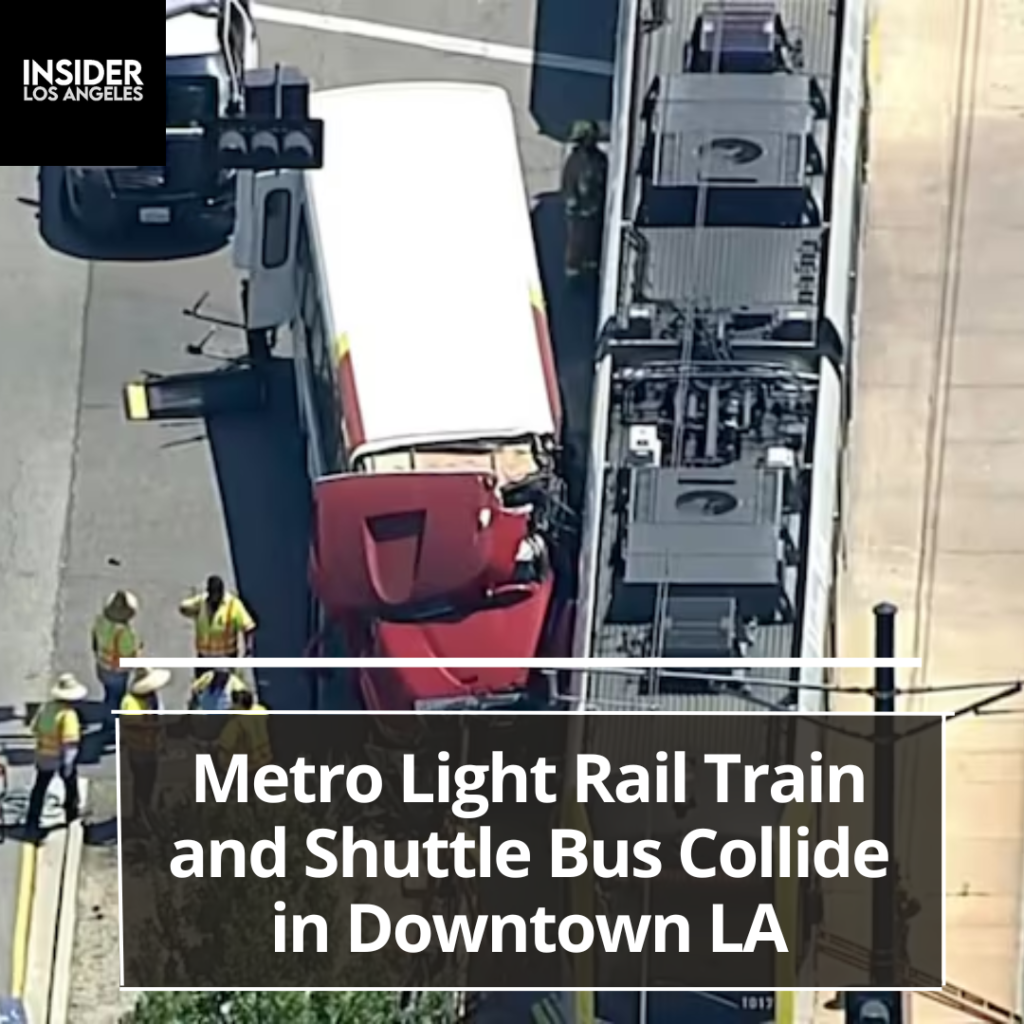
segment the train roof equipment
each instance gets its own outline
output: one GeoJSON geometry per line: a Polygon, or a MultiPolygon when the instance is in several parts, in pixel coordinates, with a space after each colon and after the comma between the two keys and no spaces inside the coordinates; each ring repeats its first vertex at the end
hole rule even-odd
{"type": "Polygon", "coordinates": [[[581,695],[589,706],[678,710],[820,709],[820,669],[744,671],[742,657],[824,657],[830,652],[840,475],[852,364],[861,191],[864,182],[865,0],[781,0],[777,3],[668,0],[641,5],[636,23],[620,32],[601,308],[590,476],[583,542],[580,609],[573,653],[588,657],[737,657],[736,669],[714,673],[584,674],[581,695]]]}

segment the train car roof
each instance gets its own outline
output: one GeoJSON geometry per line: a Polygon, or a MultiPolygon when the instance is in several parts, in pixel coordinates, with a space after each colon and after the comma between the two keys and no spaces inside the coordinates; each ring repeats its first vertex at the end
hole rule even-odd
{"type": "Polygon", "coordinates": [[[491,86],[438,82],[377,85],[318,92],[311,99],[311,114],[326,121],[324,168],[308,175],[318,243],[334,329],[350,356],[365,434],[362,453],[431,442],[555,435],[559,430],[557,397],[551,394],[550,360],[540,280],[511,104],[504,90],[491,86]]]}
{"type": "Polygon", "coordinates": [[[832,554],[833,515],[827,494],[835,489],[846,322],[829,323],[833,309],[849,311],[849,267],[832,254],[845,243],[847,259],[858,244],[853,218],[840,217],[828,235],[834,205],[847,203],[846,189],[836,192],[837,175],[851,176],[858,130],[845,128],[840,78],[861,73],[863,38],[845,39],[852,7],[860,19],[865,0],[750,2],[738,0],[665,0],[664,21],[638,28],[635,49],[616,68],[620,77],[636,74],[628,131],[613,137],[613,176],[617,147],[629,146],[622,187],[610,216],[622,233],[604,268],[606,295],[612,295],[596,407],[607,411],[599,425],[589,529],[592,542],[576,653],[592,657],[737,658],[737,668],[716,673],[588,673],[586,697],[593,707],[715,711],[783,709],[794,705],[801,677],[786,669],[744,670],[742,657],[802,657],[823,642],[805,626],[807,604],[820,605],[830,582],[817,579],[832,554]]]}

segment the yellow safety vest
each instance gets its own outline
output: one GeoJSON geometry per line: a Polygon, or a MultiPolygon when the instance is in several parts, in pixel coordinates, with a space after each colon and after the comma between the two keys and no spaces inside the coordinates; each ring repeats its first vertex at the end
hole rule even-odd
{"type": "MultiPolygon", "coordinates": [[[[137,719],[127,719],[123,721],[122,737],[127,748],[134,753],[152,754],[157,751],[159,744],[159,718],[155,716],[145,716],[137,719]]],[[[152,710],[144,700],[132,694],[126,694],[121,703],[120,710],[128,714],[139,714],[152,710]]]]}
{"type": "Polygon", "coordinates": [[[273,754],[268,732],[266,718],[266,708],[257,704],[247,711],[239,714],[263,716],[254,718],[242,717],[231,719],[222,732],[218,745],[220,750],[228,761],[234,754],[244,754],[248,756],[249,770],[253,771],[265,765],[273,763],[273,754]]]}
{"type": "Polygon", "coordinates": [[[195,652],[202,657],[238,657],[239,637],[254,626],[251,617],[239,597],[228,594],[211,617],[205,595],[200,595],[195,601],[196,612],[195,621],[195,652]]]}
{"type": "Polygon", "coordinates": [[[93,630],[97,664],[107,671],[116,671],[120,669],[119,659],[123,657],[138,657],[140,645],[133,629],[127,624],[115,623],[101,614],[96,620],[93,630]]]}
{"type": "Polygon", "coordinates": [[[80,721],[76,711],[72,708],[55,701],[49,701],[40,708],[32,724],[36,742],[36,754],[43,758],[59,758],[63,746],[79,743],[81,735],[80,721]]]}

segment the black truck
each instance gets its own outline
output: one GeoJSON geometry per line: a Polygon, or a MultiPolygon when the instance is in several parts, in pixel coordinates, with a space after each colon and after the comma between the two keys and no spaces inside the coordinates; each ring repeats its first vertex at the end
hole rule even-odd
{"type": "Polygon", "coordinates": [[[255,28],[245,0],[165,0],[167,15],[166,98],[166,166],[66,167],[64,177],[66,215],[87,234],[98,235],[118,234],[135,227],[204,228],[229,231],[234,221],[234,174],[218,168],[212,139],[208,139],[199,125],[225,112],[229,105],[240,101],[245,70],[257,66],[258,56],[255,28]]]}

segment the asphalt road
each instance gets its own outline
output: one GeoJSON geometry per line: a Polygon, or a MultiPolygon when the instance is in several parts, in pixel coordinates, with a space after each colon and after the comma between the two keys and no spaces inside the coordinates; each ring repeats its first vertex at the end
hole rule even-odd
{"type": "MultiPolygon", "coordinates": [[[[150,654],[188,655],[191,637],[174,606],[212,571],[236,582],[260,622],[259,653],[267,657],[301,653],[305,640],[305,582],[308,494],[288,362],[283,361],[267,413],[211,422],[129,425],[122,412],[122,386],[142,373],[210,368],[210,362],[184,352],[206,329],[180,312],[208,292],[204,310],[228,319],[237,317],[237,284],[225,248],[196,256],[194,246],[158,236],[120,240],[116,249],[87,243],[64,222],[59,201],[59,168],[36,168],[0,168],[0,200],[6,244],[0,257],[0,437],[0,606],[8,612],[0,626],[0,741],[6,744],[15,788],[31,778],[21,722],[24,709],[44,697],[50,672],[73,670],[100,695],[91,673],[87,631],[105,596],[119,585],[135,590],[141,601],[140,625],[150,654]]],[[[264,62],[298,64],[322,87],[399,79],[454,79],[493,82],[506,88],[513,99],[569,421],[570,440],[579,446],[587,430],[594,322],[592,296],[562,289],[560,212],[556,194],[565,134],[573,118],[607,118],[611,81],[606,75],[564,70],[565,60],[531,68],[529,49],[597,62],[610,60],[616,0],[431,0],[412,5],[393,0],[328,0],[318,12],[500,44],[497,60],[454,54],[435,36],[406,46],[356,23],[351,31],[299,28],[268,22],[262,25],[264,62]]],[[[309,691],[302,677],[283,673],[268,680],[274,707],[308,707],[309,691]]],[[[14,899],[0,899],[0,991],[7,989],[14,899]]],[[[0,892],[15,892],[18,843],[0,843],[0,892]]],[[[84,772],[107,779],[114,773],[109,753],[86,745],[84,772]]],[[[221,329],[206,350],[231,355],[241,352],[242,338],[221,329]]],[[[168,693],[171,705],[183,703],[188,682],[183,673],[168,693]]],[[[109,835],[109,824],[99,822],[94,835],[109,835]]]]}
{"type": "MultiPolygon", "coordinates": [[[[0,247],[0,610],[0,752],[21,732],[20,717],[25,701],[44,694],[54,646],[54,625],[73,466],[82,342],[82,315],[88,287],[88,265],[52,253],[38,237],[32,200],[37,194],[35,168],[0,166],[0,231],[6,243],[0,247]]],[[[11,954],[9,945],[19,853],[17,843],[0,842],[0,975],[0,993],[7,988],[11,954]]]]}

